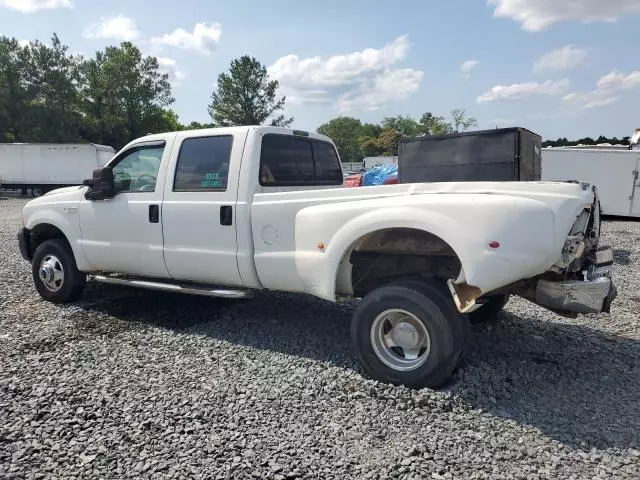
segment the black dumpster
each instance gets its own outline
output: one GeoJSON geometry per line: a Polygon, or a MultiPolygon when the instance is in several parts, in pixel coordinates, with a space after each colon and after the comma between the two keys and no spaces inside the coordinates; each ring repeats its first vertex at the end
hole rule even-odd
{"type": "Polygon", "coordinates": [[[427,136],[401,141],[399,145],[398,166],[400,183],[464,181],[539,181],[541,177],[541,148],[542,140],[540,136],[526,129],[516,127],[463,133],[441,136],[427,136]]]}

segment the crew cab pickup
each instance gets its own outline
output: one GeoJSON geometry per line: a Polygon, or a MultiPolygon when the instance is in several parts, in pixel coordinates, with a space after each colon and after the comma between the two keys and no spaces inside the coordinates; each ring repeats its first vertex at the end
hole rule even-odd
{"type": "Polygon", "coordinates": [[[132,141],[82,186],[58,189],[27,203],[23,210],[24,227],[18,235],[22,255],[31,263],[35,286],[42,297],[55,303],[71,301],[81,296],[86,280],[221,297],[246,297],[259,290],[307,293],[334,303],[344,298],[358,299],[351,326],[352,345],[366,373],[379,380],[416,387],[443,385],[464,353],[469,333],[468,322],[495,316],[511,295],[518,295],[563,315],[607,312],[617,292],[611,279],[612,249],[598,245],[601,222],[596,188],[576,182],[515,182],[402,184],[343,189],[343,173],[335,146],[327,136],[282,128],[249,126],[154,134],[132,141]]]}

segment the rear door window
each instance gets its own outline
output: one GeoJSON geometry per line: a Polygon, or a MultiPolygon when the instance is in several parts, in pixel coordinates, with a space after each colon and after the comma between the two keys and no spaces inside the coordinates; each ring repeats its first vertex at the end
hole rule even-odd
{"type": "Polygon", "coordinates": [[[181,145],[177,163],[174,184],[174,191],[192,192],[197,191],[226,191],[233,138],[230,134],[223,136],[216,136],[192,138],[185,139],[181,145]]]}

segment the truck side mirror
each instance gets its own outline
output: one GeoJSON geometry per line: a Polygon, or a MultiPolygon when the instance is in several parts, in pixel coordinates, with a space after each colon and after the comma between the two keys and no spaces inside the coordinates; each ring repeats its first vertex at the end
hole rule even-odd
{"type": "Polygon", "coordinates": [[[86,180],[82,183],[89,188],[85,195],[86,198],[90,200],[102,200],[108,198],[112,198],[115,194],[115,185],[112,167],[104,167],[93,170],[93,178],[90,180],[86,180]]]}

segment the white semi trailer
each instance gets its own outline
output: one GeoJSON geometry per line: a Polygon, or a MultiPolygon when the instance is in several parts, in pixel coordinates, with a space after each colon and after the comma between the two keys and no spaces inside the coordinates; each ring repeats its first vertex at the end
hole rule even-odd
{"type": "Polygon", "coordinates": [[[84,179],[91,177],[93,170],[103,166],[115,155],[115,150],[108,146],[92,144],[38,144],[0,143],[0,187],[6,189],[20,189],[24,195],[29,189],[34,197],[39,196],[53,189],[66,186],[81,185],[84,179]]]}
{"type": "MultiPolygon", "coordinates": [[[[554,181],[577,180],[595,185],[598,190],[603,214],[617,216],[640,217],[640,150],[636,149],[610,148],[583,148],[562,147],[542,149],[542,158],[541,175],[543,181],[554,181]]],[[[632,144],[632,148],[638,146],[632,144]]]]}

